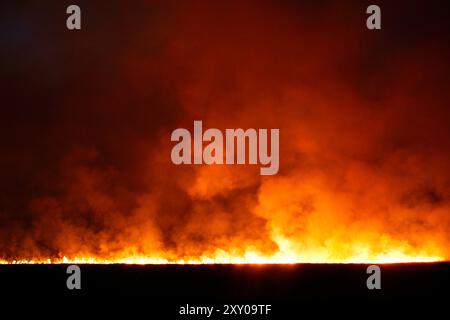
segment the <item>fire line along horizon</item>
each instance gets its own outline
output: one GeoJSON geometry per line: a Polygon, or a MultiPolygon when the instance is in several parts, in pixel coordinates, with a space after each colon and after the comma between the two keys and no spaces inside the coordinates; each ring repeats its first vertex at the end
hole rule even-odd
{"type": "Polygon", "coordinates": [[[279,169],[279,129],[257,129],[250,128],[245,130],[240,128],[234,129],[225,129],[225,133],[216,128],[209,128],[203,132],[203,124],[201,120],[194,120],[193,141],[191,133],[188,129],[182,128],[175,129],[171,135],[171,141],[178,142],[172,149],[171,154],[171,159],[173,163],[177,165],[184,164],[205,164],[209,165],[216,164],[261,164],[260,175],[274,175],[278,173],[279,169]],[[269,130],[270,132],[270,153],[269,148],[269,130]],[[203,142],[209,142],[205,147],[203,142]],[[248,146],[248,152],[245,151],[248,146]]]}

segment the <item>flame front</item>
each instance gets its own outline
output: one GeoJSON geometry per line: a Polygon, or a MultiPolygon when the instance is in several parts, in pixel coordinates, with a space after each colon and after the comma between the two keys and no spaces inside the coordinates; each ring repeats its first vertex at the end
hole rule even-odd
{"type": "Polygon", "coordinates": [[[308,263],[375,263],[380,264],[421,262],[433,262],[444,261],[443,256],[434,256],[432,252],[439,252],[439,250],[430,249],[429,251],[423,250],[419,252],[406,246],[402,247],[389,246],[388,252],[373,252],[368,244],[354,244],[353,250],[354,254],[350,256],[332,250],[328,252],[315,249],[301,253],[289,250],[289,241],[279,239],[281,248],[285,248],[285,250],[281,250],[272,255],[265,255],[253,249],[245,250],[244,254],[238,254],[220,249],[216,249],[215,253],[211,255],[198,257],[187,257],[183,259],[175,259],[147,256],[130,256],[118,254],[117,256],[108,258],[94,257],[89,255],[85,256],[42,259],[18,260],[0,260],[0,264],[136,264],[140,265],[153,264],[262,264],[285,264],[308,263]]]}

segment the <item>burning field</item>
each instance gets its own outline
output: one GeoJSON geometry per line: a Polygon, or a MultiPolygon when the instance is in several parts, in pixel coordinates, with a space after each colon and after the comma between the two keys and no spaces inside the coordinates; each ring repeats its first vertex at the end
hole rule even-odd
{"type": "Polygon", "coordinates": [[[2,13],[0,140],[0,263],[250,264],[439,262],[450,260],[450,65],[448,5],[445,1],[398,1],[379,4],[383,11],[383,30],[372,31],[365,28],[365,3],[345,1],[306,2],[244,1],[215,2],[141,1],[118,5],[78,1],[83,11],[83,29],[72,32],[65,29],[65,4],[9,3],[2,13]],[[280,167],[277,175],[261,177],[258,167],[250,165],[175,165],[169,160],[173,144],[169,136],[175,128],[191,128],[194,120],[203,120],[204,126],[214,128],[280,128],[280,167]]]}

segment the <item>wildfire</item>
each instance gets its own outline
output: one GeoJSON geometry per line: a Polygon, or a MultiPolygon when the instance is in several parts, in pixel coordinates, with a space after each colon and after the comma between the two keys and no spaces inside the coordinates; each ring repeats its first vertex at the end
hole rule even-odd
{"type": "MultiPolygon", "coordinates": [[[[89,31],[68,41],[64,33],[51,34],[52,50],[35,40],[31,34],[10,30],[12,45],[6,52],[11,54],[3,84],[0,133],[0,264],[246,264],[345,263],[390,263],[450,261],[450,174],[449,77],[448,40],[440,25],[442,19],[420,25],[420,32],[408,32],[407,41],[399,41],[402,29],[392,28],[370,34],[363,23],[361,6],[343,5],[337,0],[326,5],[278,4],[261,1],[200,1],[195,4],[179,2],[138,11],[121,10],[119,23],[111,20],[111,26],[129,25],[126,31],[113,29],[114,38],[89,31]],[[227,129],[233,131],[237,140],[227,154],[227,129]],[[172,151],[182,142],[179,155],[187,160],[173,162],[172,151]],[[190,128],[178,140],[170,141],[177,128],[190,128]],[[225,161],[233,148],[236,161],[225,161]],[[273,168],[272,175],[261,175],[263,169],[273,168]],[[247,139],[238,128],[250,130],[247,139]],[[268,165],[269,150],[275,155],[268,165]],[[258,147],[258,157],[249,154],[258,147]]],[[[54,28],[45,25],[37,32],[54,28]]]]}

